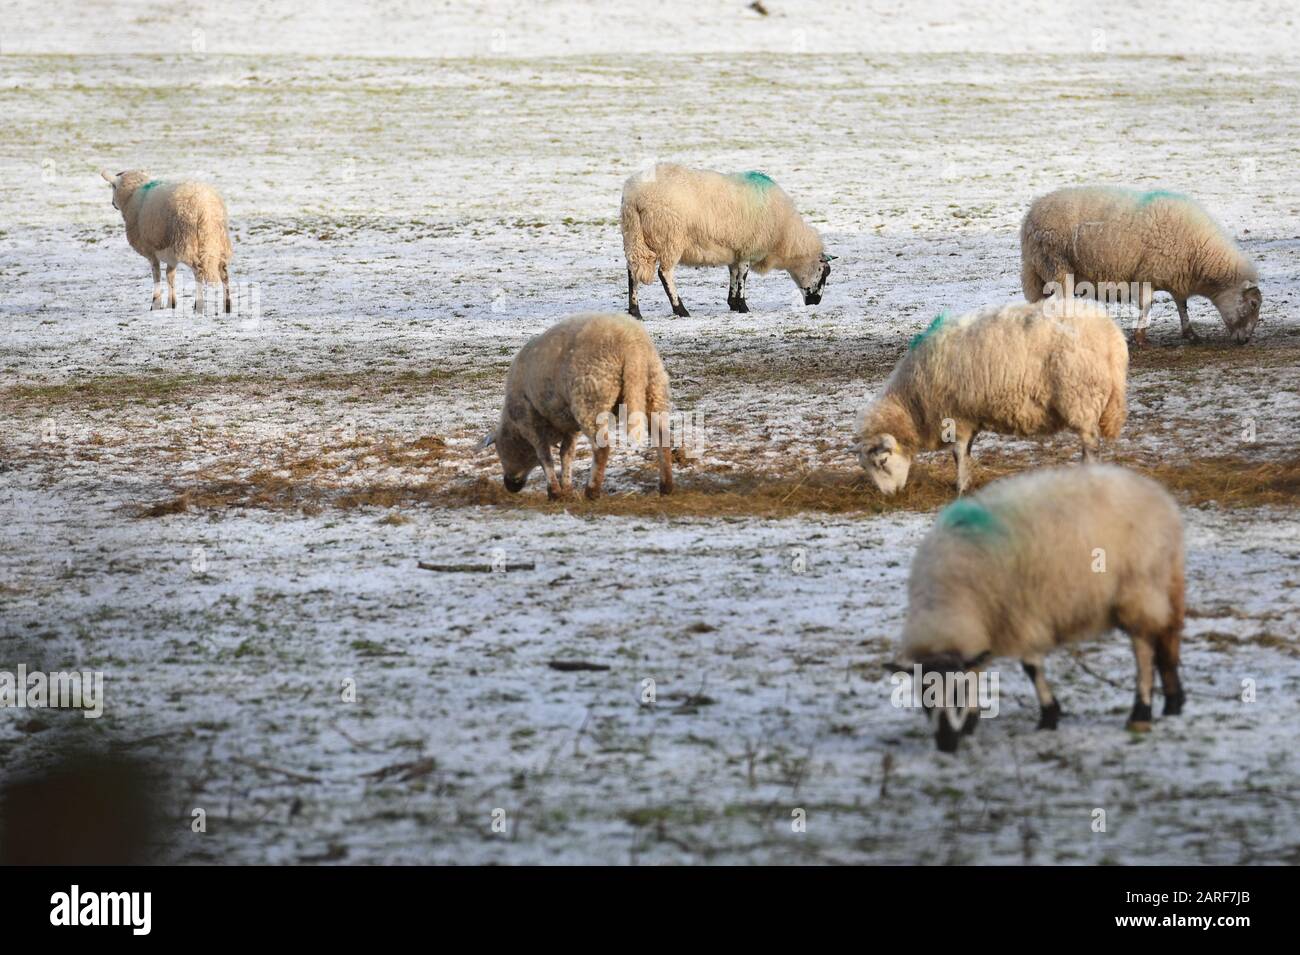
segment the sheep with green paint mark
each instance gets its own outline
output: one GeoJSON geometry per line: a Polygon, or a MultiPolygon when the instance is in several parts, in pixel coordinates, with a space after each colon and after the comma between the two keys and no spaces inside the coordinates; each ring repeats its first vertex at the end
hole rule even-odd
{"type": "Polygon", "coordinates": [[[857,415],[854,450],[864,470],[883,494],[895,494],[905,486],[913,460],[918,452],[949,448],[956,460],[958,493],[970,486],[970,449],[980,431],[1020,436],[1044,436],[1071,429],[1080,437],[1085,462],[1093,459],[1101,438],[1117,438],[1126,418],[1127,347],[1121,332],[1102,306],[1084,302],[1055,319],[1045,314],[1047,303],[993,307],[959,317],[941,314],[915,336],[878,397],[857,415]]]}
{"type": "Polygon", "coordinates": [[[121,172],[115,176],[104,170],[100,175],[112,186],[114,207],[122,213],[130,246],[151,263],[154,283],[151,308],[162,308],[160,263],[166,263],[170,307],[176,308],[175,271],[178,262],[191,268],[196,281],[195,312],[203,312],[205,284],[222,283],[224,290],[224,311],[231,312],[229,268],[232,252],[225,205],[217,191],[207,184],[189,181],[168,182],[151,178],[147,173],[136,170],[121,172]]]}
{"type": "Polygon", "coordinates": [[[749,312],[744,292],[750,267],[762,275],[775,268],[786,271],[801,291],[805,305],[819,305],[834,256],[826,255],[819,233],[802,219],[788,195],[770,177],[758,172],[726,174],[665,163],[629,178],[622,192],[621,225],[628,275],[628,313],[639,318],[638,287],[652,282],[657,271],[675,315],[690,317],[675,287],[674,269],[680,264],[691,266],[727,266],[730,273],[728,304],[732,311],[749,312]]]}
{"type": "MultiPolygon", "coordinates": [[[[916,675],[953,690],[991,683],[973,680],[995,657],[1018,657],[1040,700],[1039,729],[1055,729],[1062,712],[1042,669],[1045,655],[1059,646],[1095,638],[1118,626],[1130,637],[1138,669],[1136,698],[1126,726],[1136,732],[1151,730],[1153,673],[1159,671],[1165,699],[1164,716],[1180,714],[1185,699],[1178,672],[1184,608],[1184,557],[1181,518],[1172,497],[1154,481],[1117,466],[1091,465],[1085,467],[1045,469],[997,481],[946,508],[914,554],[908,587],[908,607],[899,652],[887,670],[916,675]]],[[[925,710],[937,719],[936,741],[941,751],[955,751],[961,734],[973,731],[986,700],[946,693],[925,710]]]]}
{"type": "Polygon", "coordinates": [[[1141,309],[1133,340],[1136,345],[1146,345],[1149,313],[1155,291],[1172,295],[1179,314],[1184,339],[1200,340],[1190,323],[1187,302],[1194,295],[1211,299],[1234,342],[1247,343],[1258,323],[1262,299],[1257,270],[1220,226],[1192,199],[1166,190],[1142,191],[1109,187],[1062,188],[1034,200],[1021,225],[1022,288],[1027,301],[1034,302],[1050,297],[1069,303],[1075,293],[1118,304],[1135,304],[1141,309]]]}

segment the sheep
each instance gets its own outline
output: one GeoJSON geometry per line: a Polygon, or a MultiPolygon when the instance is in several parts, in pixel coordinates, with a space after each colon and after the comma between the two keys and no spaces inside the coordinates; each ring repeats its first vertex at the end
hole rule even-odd
{"type": "Polygon", "coordinates": [[[154,285],[151,309],[161,309],[160,261],[166,262],[170,308],[176,308],[175,273],[177,261],[192,268],[196,283],[194,311],[203,312],[205,283],[221,282],[224,288],[224,311],[231,312],[229,265],[232,254],[224,202],[215,189],[204,183],[185,181],[172,183],[151,178],[147,173],[138,170],[124,171],[115,176],[102,169],[100,174],[113,188],[113,207],[120,211],[126,226],[128,244],[151,263],[154,285]]]}
{"type": "Polygon", "coordinates": [[[524,345],[513,360],[506,378],[506,393],[498,428],[483,441],[482,448],[496,445],[506,490],[519,493],[533,469],[540,464],[546,476],[549,499],[557,499],[572,494],[571,474],[577,433],[585,434],[594,450],[593,465],[584,495],[591,500],[600,496],[611,444],[623,439],[617,432],[611,437],[611,424],[625,432],[629,444],[644,444],[648,437],[659,454],[659,494],[668,495],[672,489],[669,379],[656,349],[642,325],[625,315],[585,314],[562,320],[524,345]],[[562,469],[557,479],[550,449],[558,442],[562,469]]]}
{"type": "Polygon", "coordinates": [[[1129,635],[1137,664],[1137,695],[1126,725],[1137,733],[1151,730],[1153,665],[1159,670],[1165,701],[1163,716],[1179,715],[1186,699],[1178,673],[1184,606],[1184,562],[1181,521],[1176,503],[1158,483],[1123,468],[1106,464],[1040,470],[995,481],[974,495],[949,504],[919,546],[911,563],[907,611],[899,653],[887,670],[943,676],[944,696],[930,699],[927,713],[939,716],[935,740],[940,751],[954,752],[960,734],[974,731],[981,699],[951,691],[970,684],[992,657],[1017,657],[1034,686],[1040,706],[1039,729],[1054,730],[1062,712],[1042,670],[1044,654],[1058,646],[1094,638],[1117,626],[1129,635]]]}
{"type": "Polygon", "coordinates": [[[691,266],[728,266],[730,274],[728,305],[733,312],[749,312],[744,293],[750,267],[762,275],[775,268],[786,270],[802,292],[805,305],[819,305],[834,256],[826,255],[820,235],[800,217],[788,195],[767,176],[755,171],[729,175],[662,162],[646,172],[629,177],[624,186],[621,207],[621,227],[628,274],[628,313],[639,319],[638,286],[652,283],[656,269],[676,316],[690,317],[675,288],[674,270],[679,263],[691,266]]]}
{"type": "Polygon", "coordinates": [[[980,430],[1022,436],[1049,435],[1068,428],[1080,436],[1084,462],[1093,460],[1100,436],[1111,440],[1119,435],[1127,415],[1125,396],[1128,356],[1124,337],[1101,305],[1080,301],[1054,319],[1044,314],[1050,303],[990,307],[955,319],[941,313],[924,332],[914,337],[876,399],[857,414],[855,450],[862,468],[884,495],[894,494],[904,488],[915,453],[950,446],[956,462],[958,494],[964,493],[970,483],[970,451],[980,430]]]}
{"type": "Polygon", "coordinates": [[[1132,340],[1137,346],[1147,345],[1148,314],[1155,291],[1171,293],[1180,316],[1182,337],[1194,342],[1200,340],[1190,323],[1186,300],[1195,295],[1212,300],[1233,340],[1242,345],[1249,340],[1259,320],[1262,299],[1257,271],[1222,229],[1199,205],[1184,196],[1160,190],[1140,191],[1108,187],[1063,188],[1034,200],[1021,225],[1022,287],[1026,300],[1036,302],[1059,290],[1068,298],[1081,288],[1088,296],[1126,303],[1136,297],[1141,313],[1132,340]]]}

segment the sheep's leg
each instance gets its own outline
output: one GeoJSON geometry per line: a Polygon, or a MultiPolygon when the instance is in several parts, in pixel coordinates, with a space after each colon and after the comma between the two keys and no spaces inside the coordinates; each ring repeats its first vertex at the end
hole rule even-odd
{"type": "Polygon", "coordinates": [[[628,284],[628,313],[632,316],[638,319],[642,317],[639,307],[638,298],[638,284],[631,270],[629,268],[627,272],[628,284]]]}
{"type": "Polygon", "coordinates": [[[223,262],[220,267],[220,275],[224,292],[224,310],[228,315],[232,310],[231,303],[230,284],[228,268],[228,264],[223,262]]]}
{"type": "Polygon", "coordinates": [[[151,303],[151,310],[157,310],[162,308],[161,298],[162,294],[161,285],[161,269],[159,259],[152,257],[149,259],[151,266],[154,286],[151,303]]]}
{"type": "Polygon", "coordinates": [[[1127,729],[1136,732],[1149,732],[1152,725],[1152,712],[1151,703],[1153,683],[1153,665],[1155,654],[1154,641],[1144,635],[1131,635],[1132,642],[1137,668],[1137,685],[1135,702],[1127,723],[1127,729]]]}
{"type": "Polygon", "coordinates": [[[548,499],[554,500],[562,497],[562,488],[556,473],[551,449],[548,443],[535,444],[537,456],[546,476],[548,492],[548,499]]]}
{"type": "Polygon", "coordinates": [[[750,263],[741,262],[729,267],[729,284],[728,305],[732,311],[746,314],[749,310],[745,299],[746,291],[746,281],[750,263]]]}
{"type": "Polygon", "coordinates": [[[1082,448],[1082,462],[1086,464],[1095,463],[1099,444],[1099,438],[1096,433],[1084,430],[1079,432],[1082,448]]]}
{"type": "Polygon", "coordinates": [[[177,303],[175,289],[175,279],[176,265],[173,263],[168,263],[166,274],[169,293],[169,308],[176,309],[177,303]]]}
{"type": "Polygon", "coordinates": [[[576,434],[569,434],[563,438],[560,447],[561,471],[560,488],[567,495],[572,491],[572,469],[576,447],[576,434]]]}
{"type": "Polygon", "coordinates": [[[665,268],[661,266],[659,270],[659,277],[673,309],[674,314],[680,317],[690,317],[689,313],[681,301],[676,290],[672,267],[665,268]]]}
{"type": "Polygon", "coordinates": [[[1155,653],[1156,665],[1159,671],[1165,702],[1163,716],[1180,715],[1185,699],[1185,694],[1182,688],[1178,670],[1180,659],[1180,632],[1177,625],[1159,636],[1155,639],[1155,653]]]}
{"type": "Polygon", "coordinates": [[[956,464],[958,491],[959,495],[964,494],[970,485],[971,459],[970,454],[977,431],[967,435],[958,434],[957,439],[951,446],[956,464]]]}
{"type": "Polygon", "coordinates": [[[206,290],[204,281],[196,274],[195,277],[195,288],[194,313],[201,315],[205,313],[205,304],[206,290]]]}
{"type": "Polygon", "coordinates": [[[1139,293],[1139,316],[1134,333],[1130,340],[1130,344],[1135,347],[1146,347],[1149,343],[1147,335],[1147,329],[1150,324],[1149,314],[1154,294],[1143,285],[1139,293]]]}
{"type": "Polygon", "coordinates": [[[1045,678],[1042,655],[1022,658],[1022,668],[1032,682],[1040,705],[1040,717],[1037,729],[1055,730],[1061,715],[1060,703],[1054,699],[1050,686],[1045,678]]]}
{"type": "Polygon", "coordinates": [[[606,467],[610,452],[609,445],[599,446],[593,443],[594,451],[592,468],[588,484],[585,490],[586,499],[593,500],[599,498],[603,484],[606,467]]]}
{"type": "Polygon", "coordinates": [[[650,413],[651,423],[652,446],[656,448],[659,459],[659,494],[670,495],[673,489],[672,466],[673,449],[670,417],[667,411],[656,409],[650,413]]]}
{"type": "Polygon", "coordinates": [[[1182,337],[1194,343],[1201,341],[1200,335],[1191,327],[1186,300],[1175,299],[1175,303],[1177,308],[1180,320],[1182,337]]]}

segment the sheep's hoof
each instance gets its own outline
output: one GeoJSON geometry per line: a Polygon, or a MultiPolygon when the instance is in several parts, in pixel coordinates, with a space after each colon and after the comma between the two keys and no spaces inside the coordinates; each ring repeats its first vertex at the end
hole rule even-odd
{"type": "Polygon", "coordinates": [[[231,300],[226,300],[224,304],[224,310],[226,314],[230,314],[232,310],[231,300]]]}
{"type": "Polygon", "coordinates": [[[1149,721],[1135,721],[1131,720],[1126,723],[1126,728],[1129,732],[1136,733],[1147,733],[1152,731],[1152,723],[1149,721]]]}
{"type": "Polygon", "coordinates": [[[600,489],[589,486],[584,489],[584,497],[588,500],[597,500],[601,495],[600,489]]]}
{"type": "Polygon", "coordinates": [[[150,310],[162,310],[164,307],[162,303],[161,299],[153,299],[151,303],[150,310]]]}
{"type": "Polygon", "coordinates": [[[640,311],[639,306],[630,306],[628,309],[628,314],[633,317],[639,319],[643,319],[640,311]]]}
{"type": "Polygon", "coordinates": [[[661,496],[667,496],[672,494],[673,488],[673,484],[670,482],[660,482],[658,486],[658,491],[661,496]]]}
{"type": "Polygon", "coordinates": [[[1130,347],[1137,348],[1142,348],[1149,347],[1150,343],[1144,330],[1139,330],[1132,335],[1129,340],[1130,347]]]}
{"type": "Polygon", "coordinates": [[[1056,730],[1061,714],[1061,709],[1058,702],[1054,701],[1050,705],[1042,708],[1040,714],[1040,719],[1037,726],[1038,730],[1056,730]]]}
{"type": "Polygon", "coordinates": [[[1192,343],[1198,343],[1203,339],[1190,325],[1182,330],[1182,337],[1186,340],[1192,343]]]}
{"type": "Polygon", "coordinates": [[[1173,716],[1180,715],[1186,698],[1184,692],[1179,692],[1175,694],[1167,694],[1165,697],[1165,703],[1163,711],[1163,716],[1173,716]]]}
{"type": "Polygon", "coordinates": [[[690,314],[684,305],[679,303],[679,304],[673,306],[673,311],[676,316],[681,317],[690,317],[690,314]]]}

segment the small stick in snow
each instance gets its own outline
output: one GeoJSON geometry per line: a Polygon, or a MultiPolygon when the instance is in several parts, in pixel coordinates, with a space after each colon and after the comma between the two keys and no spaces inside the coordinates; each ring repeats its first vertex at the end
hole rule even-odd
{"type": "Polygon", "coordinates": [[[495,566],[491,564],[438,564],[419,561],[417,565],[420,569],[437,572],[446,572],[450,573],[467,572],[489,573],[495,571],[512,571],[531,570],[535,569],[535,562],[518,562],[495,566]]]}

